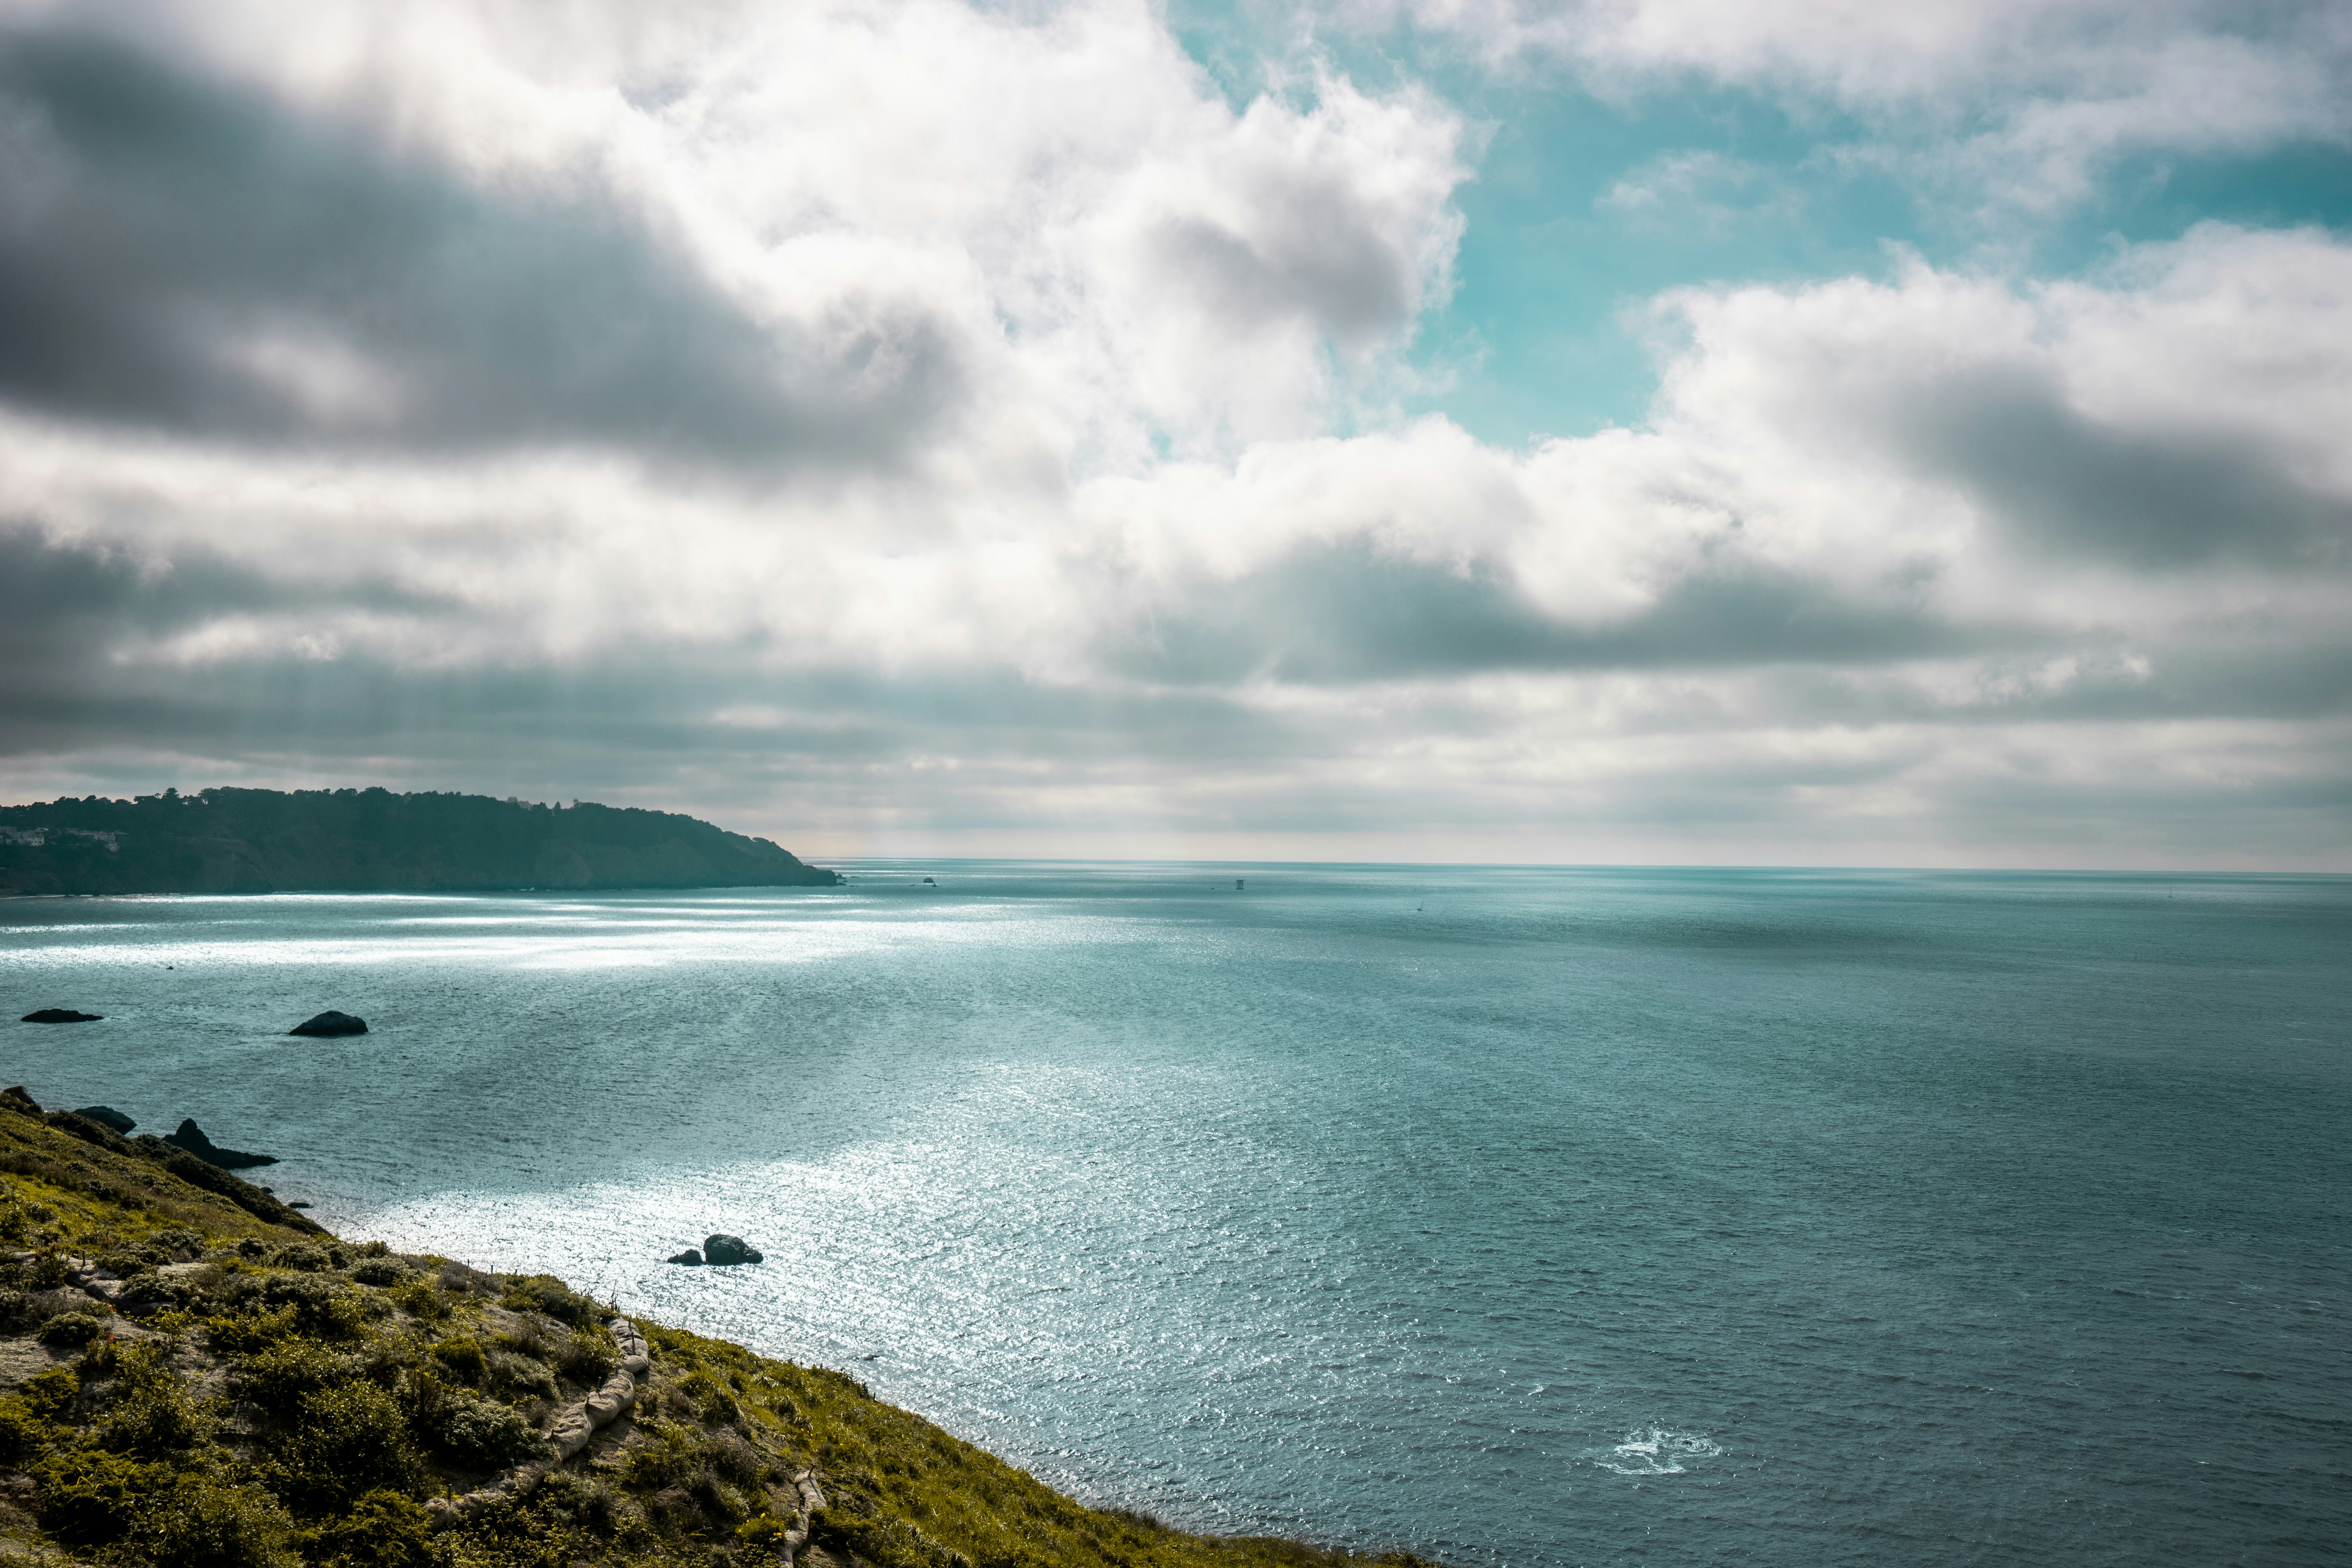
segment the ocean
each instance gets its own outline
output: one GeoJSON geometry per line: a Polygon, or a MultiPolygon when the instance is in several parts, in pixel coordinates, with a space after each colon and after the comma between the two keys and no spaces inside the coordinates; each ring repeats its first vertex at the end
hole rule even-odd
{"type": "Polygon", "coordinates": [[[0,1004],[103,1012],[92,1026],[5,1025],[5,1075],[49,1107],[110,1103],[159,1133],[192,1115],[217,1142],[283,1156],[257,1177],[345,1236],[561,1276],[635,1309],[797,1361],[829,1364],[1076,1495],[1206,1531],[1286,1534],[1473,1564],[2342,1563],[2352,1534],[2352,878],[866,862],[845,889],[630,895],[47,899],[0,902],[0,1004]],[[759,1268],[690,1271],[660,1259],[721,1229],[766,1250],[759,1268]],[[366,1017],[362,1038],[288,1038],[290,1026],[330,1006],[366,1017]]]}

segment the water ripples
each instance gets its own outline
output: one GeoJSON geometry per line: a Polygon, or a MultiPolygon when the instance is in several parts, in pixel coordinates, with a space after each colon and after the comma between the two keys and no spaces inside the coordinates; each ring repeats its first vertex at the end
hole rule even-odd
{"type": "Polygon", "coordinates": [[[192,1113],[218,1139],[283,1154],[271,1182],[340,1229],[566,1277],[648,1312],[853,1374],[1075,1492],[1207,1529],[1287,1533],[1519,1568],[1650,1557],[1740,1563],[2318,1562],[2352,1531],[2347,1227],[2352,883],[2211,878],[2190,899],[2117,879],[1246,868],[1250,892],[1181,869],[961,867],[932,890],[886,867],[825,893],[460,899],[25,900],[0,910],[0,978],[14,995],[107,1014],[82,1030],[16,1030],[10,1075],[46,1101],[111,1103],[155,1127],[192,1113]],[[714,1228],[748,1235],[772,1260],[753,1270],[682,1270],[656,1261],[714,1228]],[[289,1041],[283,1029],[330,1005],[370,1018],[361,1040],[289,1041]]]}

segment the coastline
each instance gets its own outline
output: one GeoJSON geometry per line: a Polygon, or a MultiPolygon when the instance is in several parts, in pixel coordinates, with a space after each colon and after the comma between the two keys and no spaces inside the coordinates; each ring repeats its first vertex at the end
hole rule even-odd
{"type": "Polygon", "coordinates": [[[600,1304],[549,1275],[492,1274],[437,1255],[343,1241],[233,1174],[182,1166],[71,1112],[47,1111],[16,1089],[0,1095],[0,1537],[24,1554],[244,1568],[423,1568],[424,1564],[769,1563],[813,1568],[1424,1568],[1409,1553],[1366,1557],[1276,1539],[1191,1535],[1136,1512],[1088,1509],[830,1369],[795,1365],[600,1304]]]}

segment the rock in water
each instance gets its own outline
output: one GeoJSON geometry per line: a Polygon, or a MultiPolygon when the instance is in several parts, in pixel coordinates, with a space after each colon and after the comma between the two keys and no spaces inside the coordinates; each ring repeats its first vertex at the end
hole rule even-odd
{"type": "Polygon", "coordinates": [[[764,1256],[739,1237],[719,1233],[707,1237],[701,1250],[705,1262],[712,1266],[726,1266],[761,1263],[764,1256]]]}
{"type": "Polygon", "coordinates": [[[292,1036],[319,1037],[353,1036],[368,1032],[367,1025],[360,1017],[337,1011],[330,1010],[318,1014],[288,1032],[292,1036]]]}
{"type": "Polygon", "coordinates": [[[240,1169],[278,1163],[276,1157],[220,1148],[214,1145],[192,1119],[184,1119],[176,1131],[162,1140],[220,1169],[240,1169]]]}
{"type": "Polygon", "coordinates": [[[43,1008],[24,1016],[21,1021],[28,1023],[54,1024],[100,1021],[104,1016],[61,1008],[43,1008]]]}
{"type": "Polygon", "coordinates": [[[695,1248],[690,1247],[668,1258],[666,1261],[671,1264],[693,1267],[700,1267],[703,1263],[702,1254],[695,1248]]]}
{"type": "Polygon", "coordinates": [[[70,1113],[109,1128],[117,1132],[127,1135],[134,1130],[136,1123],[131,1117],[108,1106],[99,1105],[81,1108],[70,1113]]]}

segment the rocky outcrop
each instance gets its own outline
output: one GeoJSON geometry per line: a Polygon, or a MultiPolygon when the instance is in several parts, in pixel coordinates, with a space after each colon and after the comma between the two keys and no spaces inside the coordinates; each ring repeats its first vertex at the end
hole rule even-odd
{"type": "Polygon", "coordinates": [[[104,1016],[62,1008],[42,1008],[24,1016],[20,1021],[27,1023],[47,1024],[60,1024],[101,1021],[104,1016]]]}
{"type": "Polygon", "coordinates": [[[184,1119],[175,1131],[161,1140],[225,1171],[278,1163],[275,1156],[225,1149],[215,1146],[192,1119],[184,1119]]]}
{"type": "Polygon", "coordinates": [[[730,1266],[761,1263],[764,1255],[738,1237],[722,1233],[715,1233],[706,1237],[701,1249],[705,1264],[709,1266],[730,1266]]]}
{"type": "Polygon", "coordinates": [[[425,1504],[433,1530],[441,1531],[478,1514],[501,1500],[529,1495],[551,1469],[582,1452],[596,1431],[611,1424],[635,1405],[638,1380],[650,1372],[650,1347],[629,1319],[617,1317],[606,1323],[622,1354],[619,1367],[593,1394],[558,1413],[547,1431],[553,1457],[524,1464],[493,1485],[460,1496],[432,1499],[425,1504]]]}
{"type": "Polygon", "coordinates": [[[795,1560],[807,1544],[811,1515],[826,1507],[826,1500],[816,1483],[814,1470],[803,1469],[793,1476],[793,1481],[800,1505],[795,1524],[787,1531],[782,1540],[780,1559],[782,1568],[794,1568],[795,1560]]]}
{"type": "Polygon", "coordinates": [[[21,1085],[0,1089],[0,1111],[31,1118],[110,1153],[152,1163],[205,1192],[227,1199],[259,1220],[314,1235],[327,1234],[316,1223],[287,1207],[267,1190],[252,1184],[180,1146],[145,1132],[128,1137],[94,1120],[68,1111],[46,1112],[21,1085]]]}
{"type": "Polygon", "coordinates": [[[333,1010],[329,1010],[318,1014],[289,1030],[289,1036],[331,1037],[361,1035],[369,1032],[364,1021],[355,1016],[333,1010]]]}
{"type": "Polygon", "coordinates": [[[110,1129],[120,1134],[130,1134],[137,1125],[134,1120],[125,1114],[108,1106],[97,1105],[79,1109],[70,1113],[110,1129]]]}
{"type": "Polygon", "coordinates": [[[724,1233],[714,1233],[707,1237],[700,1248],[688,1247],[666,1259],[670,1264],[690,1267],[730,1267],[763,1262],[763,1254],[739,1237],[724,1233]]]}

